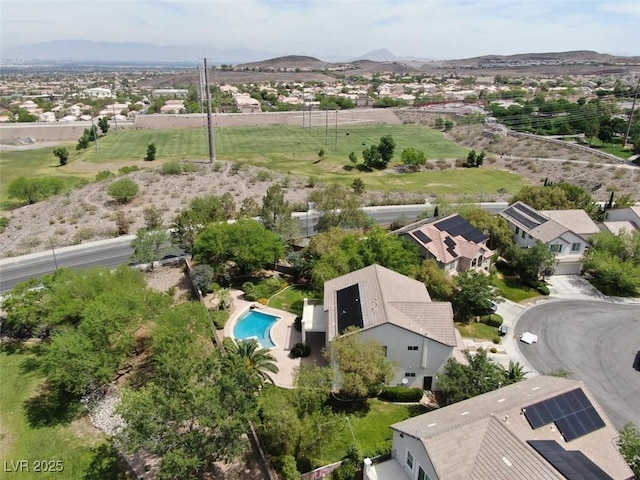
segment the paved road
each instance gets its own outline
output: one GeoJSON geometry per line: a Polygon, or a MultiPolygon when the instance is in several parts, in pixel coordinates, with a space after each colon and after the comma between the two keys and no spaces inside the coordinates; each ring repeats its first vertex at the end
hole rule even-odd
{"type": "Polygon", "coordinates": [[[550,301],[525,312],[517,323],[515,334],[519,335],[526,331],[538,334],[538,343],[529,345],[519,342],[520,351],[539,373],[549,373],[561,370],[570,371],[570,377],[584,381],[600,403],[615,426],[620,430],[629,420],[640,426],[640,372],[633,369],[634,356],[640,349],[640,305],[620,304],[605,302],[578,300],[550,301]]]}
{"type": "MultiPolygon", "coordinates": [[[[95,265],[112,266],[128,263],[132,252],[130,242],[136,236],[127,236],[69,247],[55,249],[55,261],[53,251],[49,250],[33,254],[0,260],[0,293],[8,291],[17,283],[55,271],[56,267],[84,268],[95,265]]],[[[389,224],[403,215],[411,219],[429,209],[435,207],[426,203],[419,205],[404,205],[394,206],[364,207],[365,212],[380,224],[389,224]]],[[[316,212],[298,212],[293,215],[300,220],[302,230],[307,231],[309,235],[313,235],[319,216],[316,212]]],[[[484,209],[494,213],[506,207],[507,203],[487,202],[479,205],[484,209]]]]}

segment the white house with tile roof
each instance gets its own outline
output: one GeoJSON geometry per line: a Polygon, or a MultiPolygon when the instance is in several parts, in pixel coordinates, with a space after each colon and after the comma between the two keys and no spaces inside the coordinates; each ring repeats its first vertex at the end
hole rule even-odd
{"type": "Polygon", "coordinates": [[[499,215],[505,218],[514,234],[514,242],[525,249],[534,245],[539,240],[550,248],[555,254],[557,261],[555,274],[579,274],[582,269],[583,257],[589,246],[589,238],[594,234],[600,231],[597,226],[586,213],[582,210],[539,211],[519,201],[504,209],[499,215]]]}
{"type": "Polygon", "coordinates": [[[491,265],[491,259],[494,252],[487,247],[488,235],[480,231],[458,214],[454,214],[445,217],[422,220],[398,229],[394,233],[410,240],[418,245],[422,258],[434,258],[440,267],[450,274],[455,274],[471,270],[488,272],[491,265]]]}
{"type": "Polygon", "coordinates": [[[531,480],[566,479],[575,480],[631,479],[634,475],[616,448],[617,432],[598,403],[582,382],[557,377],[537,376],[467,400],[420,415],[392,425],[393,436],[392,459],[373,466],[365,461],[365,480],[402,479],[421,480],[449,480],[486,479],[531,480]]]}
{"type": "Polygon", "coordinates": [[[402,384],[432,390],[435,386],[435,375],[452,355],[455,347],[462,343],[454,327],[452,306],[447,302],[433,302],[424,284],[379,265],[371,265],[329,281],[324,284],[324,305],[306,305],[303,315],[302,323],[303,339],[306,332],[324,331],[327,347],[350,326],[361,328],[356,334],[365,339],[376,339],[386,348],[388,360],[396,363],[396,375],[390,384],[395,385],[402,384]]]}

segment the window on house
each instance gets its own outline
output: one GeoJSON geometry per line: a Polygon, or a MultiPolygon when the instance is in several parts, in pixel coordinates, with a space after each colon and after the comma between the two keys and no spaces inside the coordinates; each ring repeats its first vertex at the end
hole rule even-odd
{"type": "Polygon", "coordinates": [[[414,460],[414,458],[410,451],[407,451],[406,464],[409,470],[413,470],[414,460]]]}
{"type": "Polygon", "coordinates": [[[525,231],[522,231],[521,238],[524,239],[525,239],[526,233],[525,231]]]}
{"type": "Polygon", "coordinates": [[[577,252],[580,251],[581,245],[581,243],[577,242],[579,243],[572,243],[571,251],[573,252],[577,252]]]}
{"type": "Polygon", "coordinates": [[[417,479],[420,480],[430,480],[430,477],[429,477],[421,466],[418,466],[418,475],[417,479]]]}
{"type": "Polygon", "coordinates": [[[416,351],[420,348],[417,346],[409,346],[406,348],[410,351],[416,351]]]}
{"type": "Polygon", "coordinates": [[[416,377],[416,373],[414,372],[405,372],[404,376],[407,377],[416,377]]]}
{"type": "Polygon", "coordinates": [[[562,245],[554,244],[549,246],[549,250],[552,252],[556,253],[560,253],[562,245]]]}
{"type": "Polygon", "coordinates": [[[515,232],[516,236],[517,235],[521,232],[520,231],[519,227],[516,227],[515,232]]]}
{"type": "Polygon", "coordinates": [[[472,262],[471,266],[474,267],[477,265],[477,260],[474,258],[472,261],[472,262]]]}

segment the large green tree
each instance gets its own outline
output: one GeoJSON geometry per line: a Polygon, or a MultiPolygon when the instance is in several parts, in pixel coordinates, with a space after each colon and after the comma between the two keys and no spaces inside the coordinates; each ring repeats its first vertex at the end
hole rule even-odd
{"type": "Polygon", "coordinates": [[[349,228],[363,228],[371,225],[372,221],[361,208],[361,197],[352,193],[345,187],[339,184],[330,184],[312,192],[309,196],[309,200],[315,203],[315,209],[319,212],[320,216],[316,230],[323,233],[332,227],[349,228]]]}
{"type": "Polygon", "coordinates": [[[418,171],[421,167],[425,165],[427,161],[426,157],[423,151],[411,147],[403,150],[401,154],[401,162],[408,170],[413,171],[418,171]]]}
{"type": "Polygon", "coordinates": [[[412,267],[410,276],[424,283],[432,299],[436,301],[450,301],[456,291],[456,284],[454,279],[443,269],[439,267],[436,259],[429,259],[420,264],[412,267]]]}
{"type": "Polygon", "coordinates": [[[8,183],[7,192],[9,197],[24,201],[30,204],[35,203],[62,192],[64,188],[64,183],[62,179],[54,177],[39,177],[33,178],[19,177],[8,183]]]}
{"type": "Polygon", "coordinates": [[[607,232],[598,233],[591,238],[591,247],[585,256],[584,265],[584,272],[589,274],[590,281],[603,293],[608,295],[636,297],[640,296],[640,232],[635,231],[631,233],[623,232],[618,235],[607,232]]]}
{"type": "Polygon", "coordinates": [[[276,234],[268,230],[260,223],[251,219],[243,219],[234,224],[223,223],[211,223],[205,229],[196,239],[193,249],[194,259],[211,264],[214,268],[219,267],[228,261],[233,262],[242,273],[251,273],[259,269],[271,266],[284,255],[284,246],[280,237],[276,234]]]}
{"type": "Polygon", "coordinates": [[[437,376],[438,385],[446,399],[447,403],[454,403],[465,400],[510,384],[523,380],[525,376],[521,365],[517,363],[511,363],[509,369],[505,369],[488,357],[487,350],[480,348],[474,354],[468,350],[462,351],[467,363],[462,363],[454,358],[448,360],[442,373],[437,376]]]}
{"type": "Polygon", "coordinates": [[[555,269],[557,262],[554,252],[551,251],[548,246],[538,240],[534,245],[528,248],[523,248],[517,245],[512,245],[505,254],[510,263],[512,268],[524,282],[533,285],[540,279],[552,275],[555,269]]]}
{"type": "Polygon", "coordinates": [[[353,398],[361,398],[376,395],[385,383],[393,377],[394,365],[386,359],[386,351],[381,343],[375,339],[363,339],[359,334],[358,329],[349,328],[338,337],[331,342],[327,355],[328,360],[336,363],[339,375],[335,380],[341,394],[353,398]]]}
{"type": "Polygon", "coordinates": [[[456,290],[452,300],[452,304],[455,316],[459,321],[468,321],[475,316],[484,315],[491,312],[493,303],[497,301],[498,297],[494,290],[490,277],[475,271],[467,271],[456,276],[456,290]]]}
{"type": "Polygon", "coordinates": [[[290,203],[285,200],[283,187],[277,183],[268,188],[266,194],[263,198],[262,208],[260,213],[261,219],[266,228],[277,233],[286,239],[291,238],[299,229],[299,224],[297,220],[292,217],[292,209],[290,203]]]}
{"type": "Polygon", "coordinates": [[[161,457],[159,479],[201,479],[211,472],[215,461],[231,462],[241,456],[247,449],[246,433],[249,421],[257,419],[259,379],[238,362],[224,361],[218,353],[211,351],[206,313],[200,304],[185,304],[176,307],[158,318],[157,325],[153,333],[150,364],[153,372],[152,380],[137,389],[125,389],[119,411],[125,422],[125,427],[118,438],[127,451],[134,452],[143,450],[161,457]]]}
{"type": "Polygon", "coordinates": [[[494,215],[484,210],[472,206],[461,209],[460,214],[463,217],[477,229],[489,235],[489,239],[487,243],[489,248],[503,252],[513,244],[513,234],[506,220],[500,216],[494,215]]]}

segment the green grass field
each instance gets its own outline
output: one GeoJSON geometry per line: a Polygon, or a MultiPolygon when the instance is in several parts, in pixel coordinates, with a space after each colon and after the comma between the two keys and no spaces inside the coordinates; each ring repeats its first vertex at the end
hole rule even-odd
{"type": "Polygon", "coordinates": [[[76,479],[95,480],[107,478],[113,479],[126,478],[119,468],[119,459],[102,435],[97,435],[86,419],[76,417],[82,406],[77,402],[66,402],[53,395],[43,394],[43,378],[29,366],[34,356],[20,349],[12,352],[0,351],[0,370],[2,374],[2,387],[0,391],[0,412],[2,416],[0,431],[0,449],[4,463],[0,468],[8,468],[13,473],[5,473],[6,478],[35,479],[76,479]],[[36,472],[36,462],[45,461],[61,462],[53,465],[56,471],[61,464],[63,471],[36,472]],[[30,471],[16,472],[20,460],[26,461],[30,471]]]}
{"type": "Polygon", "coordinates": [[[518,278],[505,276],[501,277],[496,275],[493,280],[495,285],[500,291],[502,296],[507,299],[516,302],[520,302],[524,300],[540,296],[539,292],[532,288],[524,285],[522,283],[518,278]]]}
{"type": "Polygon", "coordinates": [[[305,298],[314,298],[318,295],[309,286],[288,286],[287,288],[269,299],[268,306],[287,311],[299,316],[302,316],[303,302],[305,298]]]}
{"type": "Polygon", "coordinates": [[[322,456],[320,460],[324,463],[329,463],[341,460],[346,455],[348,447],[353,443],[353,436],[366,456],[370,455],[386,453],[391,450],[393,433],[389,426],[406,419],[427,412],[425,408],[418,405],[397,404],[373,399],[368,399],[369,411],[349,414],[350,429],[345,417],[344,427],[332,440],[330,444],[322,446],[322,456]]]}
{"type": "Polygon", "coordinates": [[[492,340],[498,336],[498,330],[496,327],[492,327],[483,323],[473,321],[468,323],[462,323],[456,322],[455,327],[463,337],[481,339],[488,340],[492,340]]]}
{"type": "MultiPolygon", "coordinates": [[[[487,199],[501,187],[513,194],[527,182],[516,174],[487,168],[456,170],[433,170],[407,174],[396,172],[392,167],[398,163],[402,150],[411,147],[423,150],[430,161],[439,159],[465,157],[468,150],[444,138],[441,132],[422,127],[406,125],[375,125],[371,126],[338,126],[337,149],[335,132],[329,127],[328,145],[324,127],[307,128],[287,126],[224,128],[216,131],[217,159],[243,163],[307,177],[315,176],[319,182],[337,182],[349,185],[357,176],[363,179],[368,190],[422,192],[432,195],[484,195],[487,199]],[[348,159],[349,152],[355,152],[361,163],[361,152],[367,146],[378,143],[381,135],[391,134],[396,142],[396,154],[388,169],[380,171],[361,171],[353,168],[348,159]],[[325,150],[322,160],[318,155],[320,148],[325,150]]],[[[70,153],[69,163],[61,168],[51,148],[3,153],[0,158],[2,201],[6,202],[6,185],[18,176],[63,176],[73,182],[80,178],[92,180],[99,171],[107,169],[114,171],[122,166],[134,164],[152,168],[167,160],[202,160],[208,158],[208,145],[204,129],[181,129],[177,130],[147,130],[112,132],[99,140],[99,153],[92,144],[86,151],[75,151],[75,142],[65,145],[70,153]],[[157,150],[157,161],[143,162],[148,143],[155,143],[157,150]]]]}

